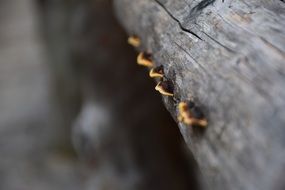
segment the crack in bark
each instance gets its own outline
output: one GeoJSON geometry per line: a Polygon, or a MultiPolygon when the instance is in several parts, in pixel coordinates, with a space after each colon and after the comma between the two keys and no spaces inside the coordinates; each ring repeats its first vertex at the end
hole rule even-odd
{"type": "Polygon", "coordinates": [[[229,48],[218,41],[208,34],[206,32],[202,31],[203,35],[204,34],[213,41],[219,45],[227,50],[232,53],[237,53],[235,51],[229,48]]]}
{"type": "MultiPolygon", "coordinates": [[[[187,33],[189,33],[199,39],[203,41],[205,41],[202,38],[192,31],[184,27],[181,23],[162,3],[158,0],[154,0],[160,7],[164,9],[167,14],[174,20],[177,22],[181,30],[187,33]]],[[[215,0],[204,0],[201,2],[193,8],[191,10],[191,14],[189,15],[195,14],[195,15],[200,11],[209,5],[215,2],[215,0]]],[[[227,50],[232,53],[235,53],[235,51],[229,48],[222,44],[218,41],[212,37],[208,34],[202,31],[202,33],[206,35],[209,38],[227,50]]]]}
{"type": "Polygon", "coordinates": [[[268,47],[272,49],[277,53],[284,59],[285,59],[285,53],[280,49],[276,46],[271,43],[266,39],[263,37],[259,37],[262,41],[262,42],[268,46],[268,47]]]}
{"type": "Polygon", "coordinates": [[[197,61],[188,51],[175,41],[174,40],[174,44],[180,49],[186,53],[197,65],[199,65],[202,70],[209,75],[209,73],[204,66],[197,61]]]}
{"type": "Polygon", "coordinates": [[[189,16],[190,18],[195,17],[205,8],[210,5],[214,3],[216,0],[203,0],[190,10],[190,14],[189,16]]]}
{"type": "Polygon", "coordinates": [[[195,63],[200,64],[198,62],[188,51],[175,41],[174,40],[174,44],[179,48],[184,51],[187,55],[193,59],[195,63]]]}
{"type": "Polygon", "coordinates": [[[192,35],[201,40],[203,40],[202,38],[192,31],[184,27],[178,19],[164,6],[160,1],[156,0],[155,1],[163,10],[164,8],[164,10],[171,18],[177,22],[181,30],[192,35]]]}

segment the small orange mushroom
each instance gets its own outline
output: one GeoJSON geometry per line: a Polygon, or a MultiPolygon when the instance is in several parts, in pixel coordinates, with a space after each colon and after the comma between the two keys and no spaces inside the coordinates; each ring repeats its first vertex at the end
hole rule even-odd
{"type": "Polygon", "coordinates": [[[202,127],[206,127],[208,124],[207,120],[205,119],[203,114],[199,108],[195,106],[195,104],[191,101],[187,103],[185,102],[180,102],[178,105],[178,112],[179,112],[178,116],[178,120],[181,122],[182,122],[187,125],[198,126],[202,127]]]}
{"type": "Polygon", "coordinates": [[[128,39],[128,43],[134,47],[139,47],[141,43],[141,41],[139,37],[134,35],[132,37],[131,35],[128,39]]]}
{"type": "Polygon", "coordinates": [[[174,96],[173,90],[174,92],[173,84],[169,81],[162,81],[160,82],[159,82],[155,88],[155,90],[159,91],[162,94],[168,96],[174,96]]]}
{"type": "Polygon", "coordinates": [[[156,67],[151,69],[149,73],[149,76],[152,78],[162,78],[164,76],[163,65],[158,66],[156,67]]]}
{"type": "Polygon", "coordinates": [[[141,54],[140,52],[137,58],[137,64],[148,67],[153,67],[153,63],[151,59],[151,54],[145,52],[141,52],[141,54]]]}

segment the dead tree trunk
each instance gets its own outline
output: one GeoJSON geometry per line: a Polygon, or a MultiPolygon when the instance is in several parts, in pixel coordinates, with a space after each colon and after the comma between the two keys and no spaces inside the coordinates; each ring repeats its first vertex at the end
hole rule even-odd
{"type": "MultiPolygon", "coordinates": [[[[253,0],[249,1],[207,0],[115,0],[114,5],[117,17],[130,35],[134,34],[140,37],[142,41],[141,51],[147,51],[152,53],[155,64],[164,66],[165,76],[174,83],[174,96],[179,100],[194,100],[202,109],[205,113],[209,123],[207,128],[203,131],[190,127],[178,122],[180,130],[187,144],[193,153],[204,176],[205,188],[217,190],[226,189],[254,189],[258,190],[279,189],[285,189],[284,177],[285,173],[285,3],[280,0],[253,0]]],[[[177,103],[170,97],[163,97],[166,106],[174,118],[177,119],[177,103]]]]}

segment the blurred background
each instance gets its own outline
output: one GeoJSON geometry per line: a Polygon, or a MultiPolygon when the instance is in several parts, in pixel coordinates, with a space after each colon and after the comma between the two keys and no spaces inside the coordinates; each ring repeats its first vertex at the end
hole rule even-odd
{"type": "Polygon", "coordinates": [[[136,53],[126,42],[127,36],[115,19],[112,8],[112,1],[108,0],[0,0],[0,190],[21,190],[94,189],[98,190],[159,189],[199,189],[197,179],[199,175],[193,157],[187,150],[175,123],[163,106],[160,95],[154,92],[155,83],[147,77],[147,70],[136,65],[136,53]]]}

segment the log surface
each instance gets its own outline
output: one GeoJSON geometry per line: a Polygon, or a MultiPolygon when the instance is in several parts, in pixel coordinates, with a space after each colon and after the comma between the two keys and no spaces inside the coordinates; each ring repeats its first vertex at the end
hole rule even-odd
{"type": "MultiPolygon", "coordinates": [[[[204,112],[209,122],[207,129],[202,131],[185,125],[177,121],[181,132],[189,148],[193,153],[203,174],[204,189],[254,189],[258,190],[279,189],[285,189],[285,184],[281,177],[285,175],[285,36],[285,5],[283,1],[277,0],[226,1],[217,0],[114,0],[114,6],[117,17],[129,35],[136,34],[142,39],[142,46],[138,50],[151,52],[156,65],[163,65],[165,70],[165,76],[175,84],[174,93],[176,98],[180,100],[194,100],[204,112]]],[[[163,97],[165,105],[174,118],[177,119],[177,103],[168,97],[163,97]]]]}

